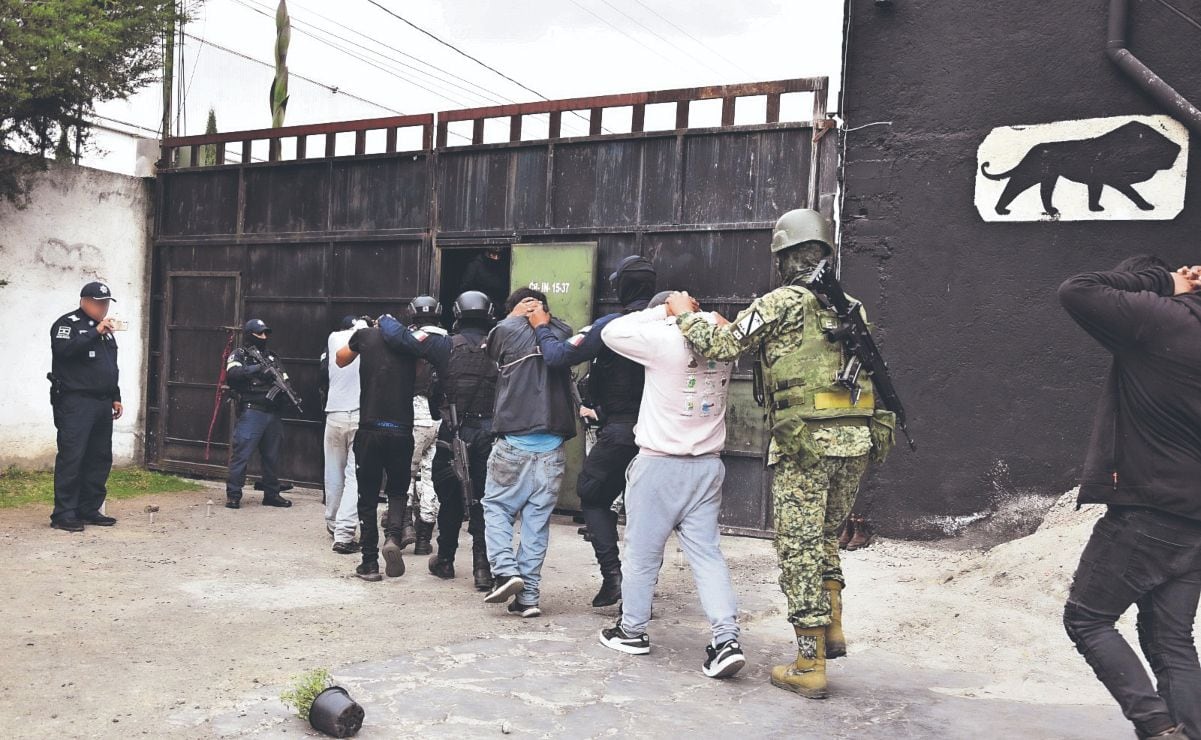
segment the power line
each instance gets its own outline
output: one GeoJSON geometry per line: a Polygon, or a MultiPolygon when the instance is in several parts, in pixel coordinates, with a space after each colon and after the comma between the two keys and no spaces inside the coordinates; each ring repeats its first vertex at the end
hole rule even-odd
{"type": "Polygon", "coordinates": [[[697,44],[738,69],[743,73],[749,76],[754,75],[750,71],[744,68],[739,64],[720,53],[719,51],[698,39],[686,30],[673,22],[640,0],[632,0],[637,4],[697,44]]]}
{"type": "MultiPolygon", "coordinates": [[[[378,68],[401,80],[454,104],[467,107],[468,104],[425,86],[418,81],[408,77],[383,63],[370,59],[326,39],[303,27],[295,27],[296,31],[340,52],[378,68]]],[[[298,18],[293,18],[291,22],[310,28],[363,50],[384,60],[388,64],[396,64],[435,79],[439,82],[457,88],[463,92],[491,103],[501,103],[502,101],[486,97],[454,83],[444,80],[405,63],[390,59],[380,52],[328,31],[298,18]]],[[[233,0],[251,11],[270,18],[274,15],[258,7],[254,7],[244,0],[233,0]]]]}
{"type": "Polygon", "coordinates": [[[432,39],[470,60],[514,84],[544,100],[550,100],[546,96],[509,76],[430,32],[384,6],[375,0],[367,0],[367,2],[379,8],[388,14],[432,39]]]}
{"type": "Polygon", "coordinates": [[[675,60],[670,59],[657,49],[644,43],[628,32],[592,10],[576,0],[570,0],[574,5],[632,41],[638,46],[649,50],[667,62],[674,64],[675,60]]]}
{"type": "MultiPolygon", "coordinates": [[[[492,100],[497,103],[516,102],[503,96],[498,100],[491,97],[493,91],[468,79],[455,74],[376,38],[303,6],[296,5],[306,13],[323,20],[382,47],[393,53],[411,60],[416,63],[430,68],[450,78],[466,84],[480,92],[471,94],[486,100],[492,100]]],[[[392,60],[419,73],[448,84],[453,84],[447,80],[425,71],[397,61],[392,60]]],[[[368,49],[374,53],[384,58],[389,58],[377,51],[368,49]]],[[[465,91],[470,92],[465,88],[455,85],[465,91]]],[[[324,29],[318,29],[327,33],[324,29]]],[[[309,23],[305,25],[314,26],[309,23]]]]}
{"type": "Polygon", "coordinates": [[[705,60],[698,57],[688,52],[677,45],[669,39],[659,34],[641,21],[626,13],[607,0],[600,0],[604,4],[657,38],[682,53],[701,63],[717,74],[721,74],[720,70],[716,69],[705,60]]]}
{"type": "MultiPolygon", "coordinates": [[[[546,101],[551,100],[541,93],[516,80],[459,48],[435,35],[431,32],[417,25],[384,6],[375,0],[365,0],[386,13],[439,43],[451,49],[457,53],[527,91],[546,101]]],[[[575,111],[570,111],[573,115],[581,120],[588,121],[583,115],[575,111]]],[[[613,133],[606,129],[602,128],[602,132],[613,133]]]]}
{"type": "MultiPolygon", "coordinates": [[[[338,87],[289,71],[289,75],[323,88],[336,95],[342,95],[373,106],[397,115],[405,115],[403,112],[375,102],[366,98],[345,91],[338,87]]],[[[207,44],[211,47],[233,55],[267,68],[274,69],[275,65],[261,60],[246,54],[215,43],[210,40],[195,36],[189,33],[188,37],[207,44]]]]}

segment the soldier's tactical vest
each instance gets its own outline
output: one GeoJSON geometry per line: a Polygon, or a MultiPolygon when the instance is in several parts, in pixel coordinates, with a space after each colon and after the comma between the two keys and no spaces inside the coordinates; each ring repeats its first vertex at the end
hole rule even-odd
{"type": "Polygon", "coordinates": [[[488,355],[482,344],[461,334],[452,336],[452,345],[448,366],[448,377],[444,383],[447,403],[455,403],[460,419],[471,417],[492,417],[495,400],[498,371],[495,363],[488,355]]]}
{"type": "Polygon", "coordinates": [[[869,376],[864,372],[859,379],[861,393],[857,403],[852,405],[850,392],[835,381],[848,359],[841,343],[830,342],[824,332],[838,328],[840,323],[834,311],[823,307],[813,292],[798,286],[786,286],[802,299],[804,321],[798,342],[792,337],[778,337],[773,340],[774,347],[783,349],[783,355],[773,351],[774,362],[769,363],[768,352],[762,351],[764,387],[773,428],[791,428],[799,421],[823,420],[861,417],[866,419],[873,416],[875,404],[874,390],[869,376]]]}

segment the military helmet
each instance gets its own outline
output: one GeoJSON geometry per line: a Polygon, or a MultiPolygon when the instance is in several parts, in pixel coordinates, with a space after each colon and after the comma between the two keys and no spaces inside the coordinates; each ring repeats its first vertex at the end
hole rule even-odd
{"type": "Polygon", "coordinates": [[[453,304],[453,314],[456,319],[488,319],[492,318],[493,306],[492,300],[483,292],[471,290],[462,293],[456,298],[453,304]]]}
{"type": "Polygon", "coordinates": [[[415,297],[408,306],[408,310],[411,317],[415,319],[435,319],[441,316],[442,310],[440,303],[435,297],[425,295],[415,297]]]}
{"type": "Polygon", "coordinates": [[[251,319],[244,324],[244,334],[248,335],[257,334],[270,334],[272,330],[262,319],[251,319]]]}
{"type": "Polygon", "coordinates": [[[794,209],[783,214],[776,223],[773,230],[771,246],[772,253],[778,253],[788,248],[805,242],[814,241],[822,243],[832,255],[833,253],[833,239],[829,221],[817,211],[810,209],[794,209]]]}

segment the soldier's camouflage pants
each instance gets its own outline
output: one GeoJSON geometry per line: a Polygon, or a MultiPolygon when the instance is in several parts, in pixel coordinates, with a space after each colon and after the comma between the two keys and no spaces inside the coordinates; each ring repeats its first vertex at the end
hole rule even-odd
{"type": "Polygon", "coordinates": [[[852,508],[862,476],[868,466],[868,454],[856,457],[823,457],[818,464],[803,470],[794,458],[782,457],[774,467],[773,497],[777,535],[775,541],[781,572],[779,583],[788,603],[789,621],[800,627],[817,627],[829,624],[831,608],[828,595],[821,582],[827,578],[844,582],[839,556],[837,530],[852,508]]]}

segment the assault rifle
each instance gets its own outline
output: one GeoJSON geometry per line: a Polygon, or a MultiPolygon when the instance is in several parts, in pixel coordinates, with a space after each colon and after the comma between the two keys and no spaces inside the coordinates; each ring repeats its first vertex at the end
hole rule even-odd
{"type": "Polygon", "coordinates": [[[460,433],[460,423],[458,418],[456,404],[448,404],[451,427],[453,435],[450,441],[438,440],[437,445],[443,449],[449,450],[452,455],[451,466],[454,476],[458,479],[464,502],[464,518],[470,517],[470,509],[474,496],[474,490],[470,472],[469,452],[466,444],[462,439],[460,433]]]}
{"type": "Polygon", "coordinates": [[[822,260],[805,281],[806,287],[825,301],[840,319],[840,327],[826,332],[829,342],[840,342],[851,357],[837,377],[837,382],[850,391],[852,406],[858,402],[861,391],[857,381],[864,371],[870,376],[876,393],[881,399],[885,408],[895,414],[897,426],[904,434],[911,450],[916,450],[916,446],[907,429],[905,411],[891,379],[888,367],[862,317],[860,302],[848,299],[836,277],[829,260],[822,260]]]}
{"type": "Polygon", "coordinates": [[[258,347],[249,345],[244,348],[248,356],[263,367],[266,375],[271,379],[273,386],[267,394],[267,399],[273,401],[281,393],[285,394],[298,413],[303,414],[303,410],[301,406],[301,400],[292,387],[286,373],[284,373],[278,364],[267,359],[258,347]]]}

